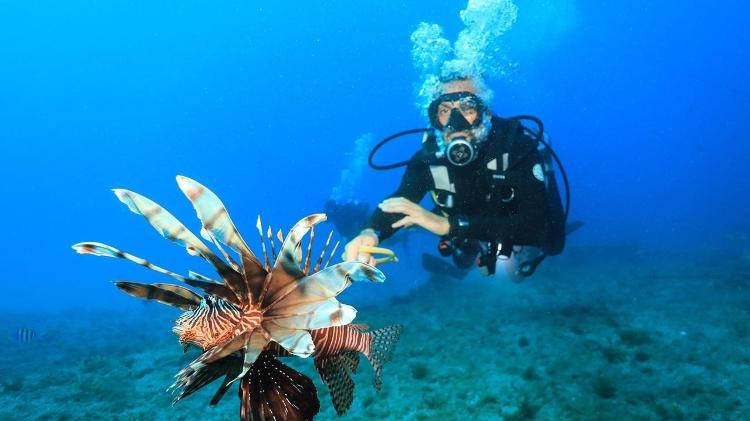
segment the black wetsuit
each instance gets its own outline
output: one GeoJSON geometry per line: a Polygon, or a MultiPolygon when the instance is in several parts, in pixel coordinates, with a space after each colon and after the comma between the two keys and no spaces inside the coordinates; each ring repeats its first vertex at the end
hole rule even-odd
{"type": "MultiPolygon", "coordinates": [[[[454,167],[443,157],[436,157],[437,148],[435,137],[429,138],[423,143],[423,149],[415,154],[407,168],[399,187],[390,197],[404,197],[418,204],[427,192],[432,192],[436,207],[433,212],[449,217],[450,231],[446,238],[453,241],[467,239],[494,242],[515,246],[531,245],[542,248],[549,255],[561,253],[564,243],[564,227],[562,206],[553,173],[543,161],[535,140],[525,134],[522,127],[517,121],[493,117],[487,142],[479,150],[477,159],[463,167],[454,167]]],[[[389,214],[376,209],[366,225],[377,232],[381,241],[387,239],[396,231],[390,225],[404,216],[400,214],[389,214]]]]}

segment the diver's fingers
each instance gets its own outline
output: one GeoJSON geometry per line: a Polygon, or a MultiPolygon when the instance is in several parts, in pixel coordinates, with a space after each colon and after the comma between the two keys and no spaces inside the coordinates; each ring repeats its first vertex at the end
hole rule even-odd
{"type": "Polygon", "coordinates": [[[364,264],[368,264],[374,267],[375,263],[375,259],[371,254],[365,253],[360,253],[357,257],[357,261],[364,264]]]}
{"type": "Polygon", "coordinates": [[[405,217],[396,222],[392,224],[392,228],[397,228],[406,226],[406,227],[410,226],[414,224],[414,219],[410,216],[405,216],[405,217]]]}
{"type": "Polygon", "coordinates": [[[355,261],[357,258],[359,247],[361,242],[356,242],[358,241],[353,240],[346,245],[344,251],[341,258],[345,261],[355,261]]]}
{"type": "Polygon", "coordinates": [[[407,215],[413,215],[420,211],[420,207],[412,203],[394,202],[384,203],[379,204],[379,208],[384,212],[389,213],[401,213],[407,215]]]}
{"type": "Polygon", "coordinates": [[[380,204],[389,205],[396,205],[401,206],[407,208],[417,208],[420,206],[408,199],[401,197],[397,197],[395,198],[391,198],[383,200],[380,204]]]}

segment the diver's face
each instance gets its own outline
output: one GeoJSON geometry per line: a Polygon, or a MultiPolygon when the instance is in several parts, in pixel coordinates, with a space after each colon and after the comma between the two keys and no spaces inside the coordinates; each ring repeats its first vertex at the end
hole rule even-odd
{"type": "MultiPolygon", "coordinates": [[[[464,118],[472,125],[476,120],[484,117],[470,108],[461,110],[459,101],[440,103],[437,110],[439,122],[444,125],[448,122],[451,113],[454,108],[458,108],[461,112],[464,118]]],[[[469,92],[473,94],[477,93],[476,86],[471,79],[447,82],[442,85],[443,94],[448,94],[462,92],[469,92]]],[[[445,128],[442,132],[443,141],[447,146],[454,138],[463,137],[470,141],[474,141],[476,136],[474,130],[451,131],[445,128]]]]}

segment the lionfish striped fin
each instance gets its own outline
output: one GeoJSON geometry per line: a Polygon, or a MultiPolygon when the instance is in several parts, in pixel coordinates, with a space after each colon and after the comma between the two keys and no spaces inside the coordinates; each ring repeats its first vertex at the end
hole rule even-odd
{"type": "Polygon", "coordinates": [[[258,302],[260,291],[267,272],[239,233],[223,204],[216,194],[201,184],[187,177],[177,175],[177,182],[180,189],[186,196],[193,206],[205,229],[210,232],[220,242],[228,246],[240,255],[244,271],[244,275],[242,291],[251,293],[252,302],[258,302]]]}
{"type": "Polygon", "coordinates": [[[243,283],[242,276],[234,270],[211,251],[207,246],[168,211],[151,200],[134,192],[122,189],[113,189],[114,193],[122,203],[126,204],[131,211],[142,216],[165,238],[186,248],[191,255],[199,255],[212,264],[235,296],[231,301],[236,302],[243,302],[243,294],[237,290],[243,283]]]}
{"type": "Polygon", "coordinates": [[[327,249],[328,248],[333,235],[333,230],[331,230],[322,249],[321,253],[313,269],[313,273],[319,271],[321,267],[323,259],[324,259],[327,249]]]}
{"type": "Polygon", "coordinates": [[[399,339],[402,331],[402,326],[398,325],[392,325],[370,332],[372,339],[370,347],[370,352],[365,355],[372,366],[374,371],[374,378],[373,382],[376,390],[380,390],[382,386],[381,373],[383,365],[390,361],[395,345],[399,339]]]}
{"type": "Polygon", "coordinates": [[[226,251],[219,241],[209,232],[204,228],[202,227],[200,232],[202,238],[212,242],[217,248],[220,252],[224,258],[232,267],[236,272],[241,273],[243,272],[243,268],[238,265],[236,261],[226,251]]]}
{"type": "MultiPolygon", "coordinates": [[[[350,373],[350,357],[342,355],[336,355],[329,357],[315,359],[315,367],[321,378],[328,388],[330,392],[333,405],[336,411],[339,416],[344,415],[351,406],[354,396],[354,389],[355,385],[350,373]]],[[[356,352],[349,351],[348,353],[354,354],[356,358],[356,352]]]]}
{"type": "Polygon", "coordinates": [[[258,215],[256,225],[260,239],[261,247],[263,253],[264,259],[264,267],[266,271],[270,271],[270,263],[262,230],[262,224],[260,215],[258,215]]]}
{"type": "Polygon", "coordinates": [[[224,205],[215,193],[196,181],[184,176],[177,176],[176,179],[180,189],[192,204],[205,229],[211,233],[216,239],[225,244],[241,255],[246,254],[248,258],[257,259],[241,236],[229,215],[224,205]]]}
{"type": "Polygon", "coordinates": [[[211,282],[216,283],[217,281],[211,278],[196,272],[192,271],[188,271],[188,276],[190,279],[202,281],[211,282]]]}
{"type": "Polygon", "coordinates": [[[312,337],[308,331],[297,329],[289,329],[271,321],[262,324],[274,340],[274,344],[277,344],[290,353],[303,358],[312,355],[315,349],[312,337]]]}
{"type": "Polygon", "coordinates": [[[283,314],[286,309],[293,308],[299,304],[323,300],[335,297],[354,282],[384,282],[385,276],[379,269],[360,262],[351,261],[340,263],[303,278],[295,283],[288,284],[285,288],[278,291],[273,302],[269,303],[265,308],[265,316],[271,316],[283,314]]]}
{"type": "Polygon", "coordinates": [[[175,381],[169,389],[182,388],[194,381],[196,376],[204,367],[229,355],[242,349],[247,339],[251,335],[247,331],[234,337],[222,345],[216,346],[205,352],[178,373],[175,381]]]}
{"type": "MultiPolygon", "coordinates": [[[[204,366],[199,369],[190,377],[190,381],[183,386],[181,393],[171,402],[174,404],[187,397],[214,381],[223,376],[227,377],[232,376],[233,379],[241,367],[241,360],[236,353],[215,362],[204,366]]],[[[214,395],[216,402],[212,401],[211,405],[216,405],[224,393],[218,396],[214,395]]]]}
{"type": "Polygon", "coordinates": [[[355,351],[347,351],[341,354],[342,363],[344,363],[349,369],[353,373],[357,372],[360,360],[359,359],[359,353],[355,351]]]}
{"type": "Polygon", "coordinates": [[[263,328],[259,327],[251,332],[247,333],[244,348],[244,354],[242,368],[241,372],[232,381],[231,379],[230,384],[244,377],[254,364],[259,356],[269,343],[270,338],[267,332],[263,328]]]}
{"type": "Polygon", "coordinates": [[[73,250],[80,254],[87,254],[97,256],[119,258],[127,260],[152,270],[156,272],[161,273],[186,283],[188,279],[178,274],[158,266],[144,259],[125,252],[121,250],[103,243],[93,242],[81,242],[72,246],[73,250]]]}
{"type": "Polygon", "coordinates": [[[334,246],[325,265],[325,268],[328,268],[330,264],[332,259],[336,252],[340,244],[340,241],[337,241],[334,246]]]}
{"type": "Polygon", "coordinates": [[[195,303],[195,305],[199,305],[202,298],[200,295],[189,289],[178,285],[169,284],[161,283],[153,283],[152,286],[171,292],[191,301],[195,303]]]}
{"type": "Polygon", "coordinates": [[[306,252],[305,263],[303,271],[307,276],[310,271],[312,252],[312,248],[315,236],[315,226],[312,226],[310,232],[308,243],[308,247],[306,252]]]}
{"type": "Polygon", "coordinates": [[[282,230],[280,228],[277,232],[277,238],[280,243],[283,243],[283,239],[284,239],[282,230]]]}
{"type": "Polygon", "coordinates": [[[268,352],[264,352],[258,358],[258,363],[254,364],[248,375],[244,377],[240,383],[240,421],[285,420],[295,421],[310,420],[320,411],[320,404],[314,383],[307,377],[293,369],[281,363],[268,352]]]}
{"type": "Polygon", "coordinates": [[[267,231],[267,238],[270,243],[272,252],[272,259],[275,261],[277,257],[275,242],[272,235],[272,230],[270,226],[268,226],[267,231]]]}
{"type": "Polygon", "coordinates": [[[232,383],[232,379],[236,378],[241,370],[242,364],[242,360],[241,356],[236,356],[234,354],[219,361],[220,362],[230,358],[232,359],[232,364],[231,369],[227,371],[226,375],[221,385],[217,390],[209,403],[210,406],[216,406],[222,398],[230,388],[232,383]]]}
{"type": "Polygon", "coordinates": [[[119,289],[131,296],[148,300],[153,300],[163,304],[179,308],[185,310],[190,310],[196,307],[200,304],[201,297],[188,289],[176,285],[164,284],[147,284],[123,281],[116,281],[115,284],[119,289]]]}
{"type": "Polygon", "coordinates": [[[328,327],[345,325],[351,322],[356,316],[357,311],[353,307],[341,303],[334,298],[324,299],[325,300],[303,303],[295,303],[295,305],[278,310],[274,315],[264,317],[263,326],[267,323],[274,322],[282,327],[289,329],[301,329],[306,330],[327,328],[328,327]]]}
{"type": "Polygon", "coordinates": [[[299,220],[285,238],[273,267],[271,274],[264,283],[264,287],[261,296],[262,308],[274,301],[278,292],[305,276],[298,262],[296,255],[296,251],[300,244],[304,235],[308,233],[312,226],[325,220],[325,214],[314,214],[299,220]]]}
{"type": "Polygon", "coordinates": [[[203,281],[198,279],[186,278],[185,283],[191,286],[202,290],[207,293],[232,303],[238,304],[239,302],[235,293],[223,283],[216,283],[213,281],[203,281]]]}
{"type": "Polygon", "coordinates": [[[353,323],[349,325],[351,326],[350,327],[360,331],[361,332],[365,332],[369,330],[369,325],[361,323],[353,323]]]}

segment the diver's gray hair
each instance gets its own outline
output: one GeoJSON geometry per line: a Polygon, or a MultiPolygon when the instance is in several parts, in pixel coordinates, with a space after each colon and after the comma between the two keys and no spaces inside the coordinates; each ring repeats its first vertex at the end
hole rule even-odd
{"type": "Polygon", "coordinates": [[[424,82],[418,95],[425,100],[419,105],[426,117],[427,109],[431,103],[444,93],[442,84],[457,81],[468,80],[472,81],[476,89],[476,95],[489,107],[491,104],[495,93],[489,88],[481,72],[473,66],[463,60],[455,59],[443,63],[440,75],[429,75],[424,82]]]}

